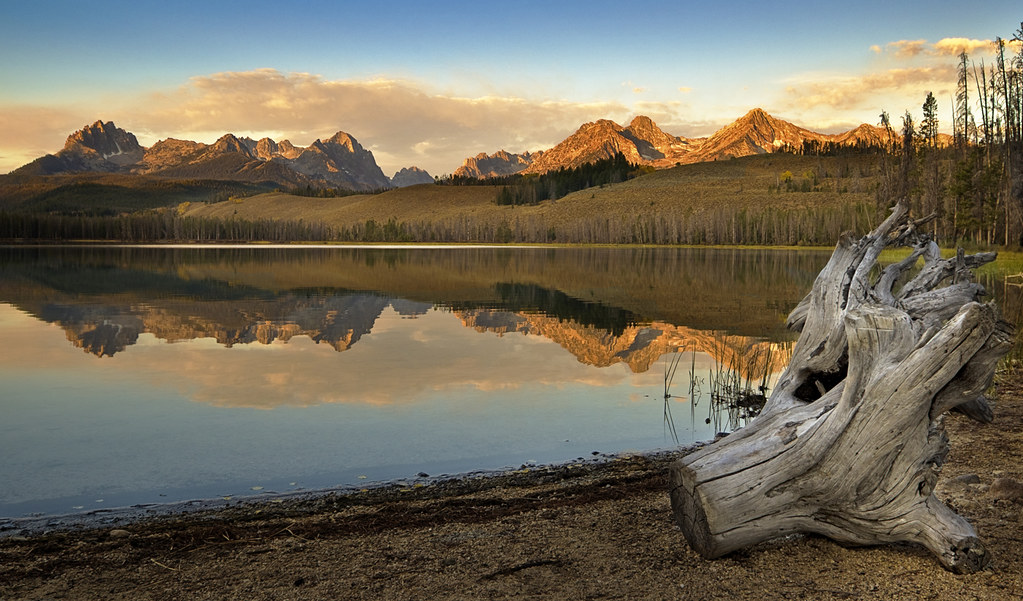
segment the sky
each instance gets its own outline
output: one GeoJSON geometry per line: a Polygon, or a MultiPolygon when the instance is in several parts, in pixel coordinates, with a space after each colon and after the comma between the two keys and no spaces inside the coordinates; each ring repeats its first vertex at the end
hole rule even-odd
{"type": "Polygon", "coordinates": [[[874,1],[694,2],[686,0],[461,2],[208,0],[203,2],[0,0],[0,174],[61,149],[68,135],[100,119],[134,133],[144,147],[169,137],[211,143],[225,134],[290,141],[300,147],[345,130],[371,151],[387,176],[413,164],[437,176],[451,173],[468,157],[502,150],[519,153],[550,148],[587,122],[606,118],[625,125],[637,115],[649,116],[668,133],[689,137],[706,136],[756,107],[815,132],[838,133],[865,122],[876,125],[883,110],[896,122],[908,109],[918,121],[927,91],[938,99],[940,129],[949,132],[957,53],[966,49],[974,63],[991,65],[993,39],[1011,39],[1023,20],[1020,0],[986,0],[980,3],[874,1]]]}

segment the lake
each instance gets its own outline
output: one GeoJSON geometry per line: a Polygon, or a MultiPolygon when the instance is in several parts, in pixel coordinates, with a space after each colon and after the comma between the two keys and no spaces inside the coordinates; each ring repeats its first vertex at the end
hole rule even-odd
{"type": "Polygon", "coordinates": [[[148,507],[197,499],[232,499],[368,486],[372,483],[600,459],[616,454],[671,448],[705,440],[746,423],[750,411],[711,401],[711,392],[741,371],[754,387],[770,384],[784,365],[795,335],[784,329],[784,318],[809,289],[831,252],[692,248],[281,247],[252,245],[204,247],[3,247],[0,256],[0,518],[86,513],[136,505],[148,507]],[[675,368],[666,399],[666,371],[675,368]]]}

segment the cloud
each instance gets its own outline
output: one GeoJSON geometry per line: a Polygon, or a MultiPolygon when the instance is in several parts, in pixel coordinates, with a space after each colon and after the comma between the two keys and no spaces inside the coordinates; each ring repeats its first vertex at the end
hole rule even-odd
{"type": "Polygon", "coordinates": [[[135,134],[145,147],[169,136],[209,143],[228,132],[243,136],[289,139],[301,147],[344,130],[371,151],[386,174],[414,164],[437,176],[454,171],[468,156],[502,149],[519,152],[550,148],[575,131],[582,123],[602,118],[624,121],[632,117],[635,109],[620,102],[577,102],[496,95],[465,97],[435,92],[426,84],[401,79],[331,80],[311,73],[285,73],[272,68],[218,73],[194,77],[179,87],[125,98],[80,99],[66,107],[46,108],[0,104],[0,126],[5,133],[0,143],[0,174],[45,154],[58,151],[69,134],[99,119],[109,120],[135,134]]]}
{"type": "MultiPolygon", "coordinates": [[[[933,43],[925,39],[892,41],[883,45],[872,45],[869,50],[881,58],[878,69],[872,72],[839,74],[805,73],[788,79],[777,108],[800,120],[802,125],[822,131],[839,131],[855,124],[857,119],[869,119],[883,110],[899,113],[906,109],[920,109],[925,93],[931,91],[940,101],[953,95],[956,82],[956,56],[965,51],[976,64],[993,54],[998,49],[994,41],[959,37],[947,37],[933,43]]],[[[1019,42],[1006,41],[1006,57],[1014,53],[1019,42]]]]}
{"type": "Polygon", "coordinates": [[[986,53],[992,53],[996,50],[995,43],[991,40],[982,40],[963,38],[943,38],[933,45],[932,54],[940,56],[956,56],[965,51],[968,55],[980,50],[986,53]]]}
{"type": "MultiPolygon", "coordinates": [[[[870,46],[870,50],[877,54],[886,54],[901,59],[908,59],[917,57],[934,58],[954,57],[964,52],[971,54],[980,53],[989,55],[995,53],[997,49],[995,41],[958,37],[947,37],[931,44],[926,40],[900,40],[887,43],[883,49],[877,45],[870,46]]],[[[1007,50],[1014,51],[1018,49],[1021,42],[1006,40],[1007,50]]]]}
{"type": "Polygon", "coordinates": [[[951,64],[929,67],[889,69],[885,71],[856,76],[841,76],[824,79],[811,79],[792,84],[785,88],[786,106],[790,108],[805,109],[824,107],[841,110],[857,109],[869,105],[881,107],[880,100],[894,94],[921,95],[929,89],[937,95],[945,95],[955,84],[955,66],[951,64]]]}
{"type": "Polygon", "coordinates": [[[344,129],[372,151],[386,173],[415,163],[435,175],[453,171],[468,156],[503,148],[515,152],[551,147],[576,129],[583,122],[600,118],[625,118],[630,108],[616,102],[577,103],[494,96],[467,98],[429,92],[419,83],[396,79],[350,80],[337,81],[306,73],[283,73],[270,68],[243,72],[226,72],[193,78],[176,90],[151,94],[130,111],[132,121],[147,124],[146,143],[185,131],[210,142],[226,132],[275,133],[301,146],[344,129]]]}
{"type": "Polygon", "coordinates": [[[916,56],[922,53],[926,50],[926,40],[902,40],[888,43],[886,49],[897,57],[904,58],[916,56]]]}

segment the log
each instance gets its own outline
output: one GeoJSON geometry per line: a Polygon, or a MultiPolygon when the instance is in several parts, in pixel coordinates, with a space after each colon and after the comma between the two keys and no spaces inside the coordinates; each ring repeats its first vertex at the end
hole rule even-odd
{"type": "Polygon", "coordinates": [[[943,428],[944,413],[955,408],[980,421],[991,421],[992,413],[984,394],[991,383],[998,362],[1011,346],[1012,326],[1001,320],[994,305],[979,302],[985,290],[972,280],[972,269],[996,258],[992,253],[941,259],[937,245],[918,229],[926,220],[911,221],[906,203],[899,203],[885,221],[860,240],[844,234],[807,295],[790,315],[788,325],[801,332],[791,359],[758,417],[745,427],[673,463],[670,473],[672,513],[691,548],[711,559],[768,539],[799,533],[816,533],[846,544],[867,545],[903,542],[922,544],[948,569],[961,573],[975,572],[990,563],[990,555],[971,525],[932,494],[949,444],[943,428]],[[910,246],[910,256],[877,272],[877,258],[887,246],[910,246]],[[910,279],[910,271],[921,258],[925,265],[910,279]]]}

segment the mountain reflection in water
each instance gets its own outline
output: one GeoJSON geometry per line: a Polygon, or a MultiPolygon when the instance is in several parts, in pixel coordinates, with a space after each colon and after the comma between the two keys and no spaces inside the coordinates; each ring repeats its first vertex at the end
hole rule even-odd
{"type": "MultiPolygon", "coordinates": [[[[829,253],[761,250],[534,248],[85,247],[0,247],[0,377],[3,381],[0,464],[0,517],[21,511],[54,511],[98,503],[137,503],[241,493],[251,488],[286,490],[356,484],[359,478],[380,479],[573,459],[599,451],[645,450],[674,444],[662,427],[665,356],[684,348],[686,365],[697,379],[770,351],[780,369],[794,335],[784,329],[784,318],[805,294],[829,253]]],[[[670,404],[690,406],[674,414],[681,441],[708,440],[719,425],[707,403],[687,394],[690,376],[677,375],[670,404]]]]}
{"type": "Polygon", "coordinates": [[[44,321],[60,325],[73,345],[99,357],[126,351],[144,332],[169,342],[210,338],[229,348],[237,344],[287,342],[299,335],[346,352],[369,332],[388,306],[403,317],[414,318],[434,309],[451,312],[466,326],[482,333],[537,335],[554,341],[584,364],[603,367],[622,361],[635,372],[647,371],[660,356],[686,346],[725,362],[748,346],[771,346],[778,357],[777,343],[793,339],[778,326],[823,255],[751,251],[666,250],[546,249],[391,250],[355,249],[210,249],[199,253],[189,248],[71,248],[9,248],[0,298],[44,321]],[[780,272],[801,275],[802,286],[772,278],[780,272]],[[746,302],[760,307],[722,315],[729,307],[746,302]],[[297,272],[304,272],[305,285],[291,287],[297,272]],[[682,324],[665,321],[681,314],[689,323],[682,324]],[[648,285],[622,290],[622,286],[645,280],[648,285]],[[683,264],[678,255],[695,255],[683,264]],[[707,329],[724,321],[729,327],[707,329]],[[332,280],[344,288],[326,286],[332,280]]]}

